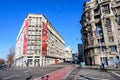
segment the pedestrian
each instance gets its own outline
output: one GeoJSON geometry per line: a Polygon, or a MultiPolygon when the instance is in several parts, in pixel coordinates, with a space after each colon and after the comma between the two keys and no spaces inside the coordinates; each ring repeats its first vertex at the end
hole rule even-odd
{"type": "Polygon", "coordinates": [[[105,68],[104,67],[104,63],[102,61],[102,67],[103,71],[105,68]]]}
{"type": "Polygon", "coordinates": [[[118,64],[116,62],[116,68],[118,68],[118,64]]]}
{"type": "Polygon", "coordinates": [[[29,67],[29,63],[28,60],[26,64],[27,66],[28,67],[29,67]]]}

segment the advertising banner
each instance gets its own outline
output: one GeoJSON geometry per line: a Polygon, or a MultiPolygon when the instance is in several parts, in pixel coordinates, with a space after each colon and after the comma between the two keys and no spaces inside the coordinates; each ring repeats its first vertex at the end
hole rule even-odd
{"type": "Polygon", "coordinates": [[[44,22],[42,22],[42,55],[47,55],[47,24],[44,22]]]}
{"type": "Polygon", "coordinates": [[[26,18],[25,23],[25,32],[24,36],[23,49],[23,54],[26,54],[27,50],[27,46],[28,38],[27,39],[28,33],[28,20],[26,18]]]}

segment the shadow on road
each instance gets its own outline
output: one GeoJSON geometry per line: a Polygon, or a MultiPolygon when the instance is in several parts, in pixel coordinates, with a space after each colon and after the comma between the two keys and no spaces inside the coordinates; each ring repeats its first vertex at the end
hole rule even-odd
{"type": "Polygon", "coordinates": [[[82,76],[84,75],[80,75],[78,76],[83,77],[88,80],[94,80],[88,77],[82,76]]]}
{"type": "Polygon", "coordinates": [[[26,80],[31,80],[33,76],[32,75],[28,77],[27,76],[26,80]]]}

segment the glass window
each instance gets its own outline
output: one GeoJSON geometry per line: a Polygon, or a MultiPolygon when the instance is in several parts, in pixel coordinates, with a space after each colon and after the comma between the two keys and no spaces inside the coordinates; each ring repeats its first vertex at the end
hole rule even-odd
{"type": "Polygon", "coordinates": [[[100,52],[104,52],[105,51],[105,47],[101,46],[102,47],[98,48],[100,52]]]}
{"type": "Polygon", "coordinates": [[[28,34],[31,34],[31,31],[28,31],[28,34]]]}
{"type": "Polygon", "coordinates": [[[98,43],[104,43],[104,38],[100,38],[102,39],[97,39],[98,43]]]}
{"type": "Polygon", "coordinates": [[[107,4],[108,5],[104,5],[102,10],[105,11],[109,11],[109,5],[107,4]]]}
{"type": "Polygon", "coordinates": [[[106,21],[105,26],[110,26],[111,24],[111,22],[109,18],[107,18],[106,21]]]}
{"type": "Polygon", "coordinates": [[[114,37],[113,36],[109,36],[109,42],[114,42],[114,37]]]}
{"type": "Polygon", "coordinates": [[[120,14],[118,17],[118,25],[120,25],[120,14]]]}
{"type": "Polygon", "coordinates": [[[107,31],[109,32],[112,32],[112,27],[107,27],[107,31]]]}
{"type": "Polygon", "coordinates": [[[32,47],[33,50],[34,48],[34,46],[30,46],[32,47]]]}
{"type": "Polygon", "coordinates": [[[110,48],[112,52],[116,52],[116,46],[110,46],[110,48]]]}
{"type": "Polygon", "coordinates": [[[31,49],[31,46],[28,46],[28,49],[31,49]]]}

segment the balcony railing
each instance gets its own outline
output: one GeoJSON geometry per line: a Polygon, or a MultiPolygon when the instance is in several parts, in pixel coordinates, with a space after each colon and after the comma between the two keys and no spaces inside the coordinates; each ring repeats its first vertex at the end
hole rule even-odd
{"type": "Polygon", "coordinates": [[[116,1],[117,2],[110,4],[113,6],[111,7],[116,7],[120,6],[120,1],[116,1]]]}
{"type": "Polygon", "coordinates": [[[95,16],[100,15],[100,11],[95,11],[94,14],[95,16]]]}
{"type": "Polygon", "coordinates": [[[111,0],[100,0],[99,2],[100,4],[106,2],[111,0]]]}
{"type": "Polygon", "coordinates": [[[111,23],[110,22],[106,22],[105,25],[106,27],[111,26],[111,23]]]}

